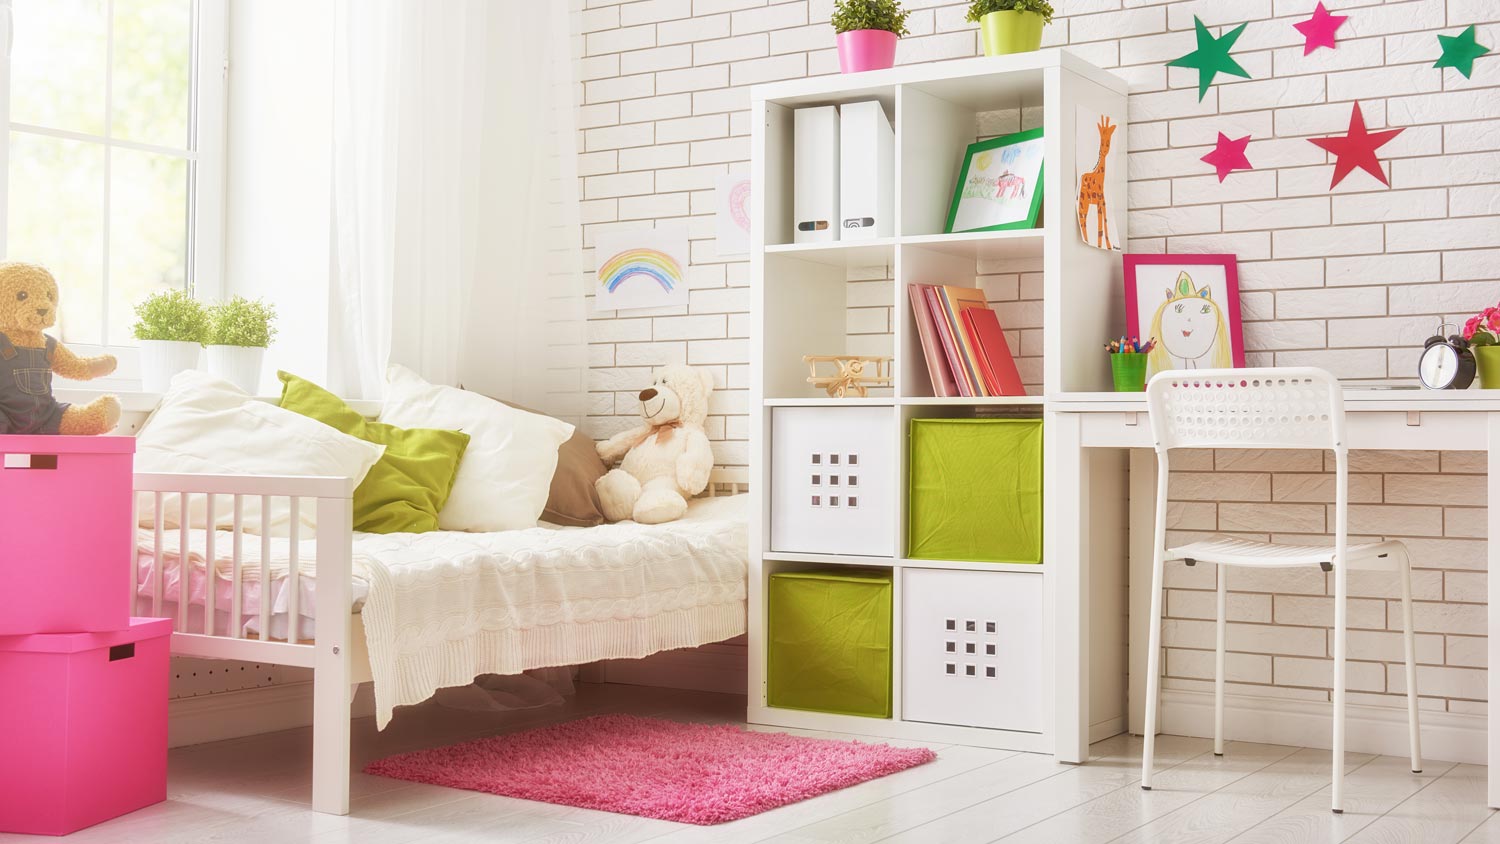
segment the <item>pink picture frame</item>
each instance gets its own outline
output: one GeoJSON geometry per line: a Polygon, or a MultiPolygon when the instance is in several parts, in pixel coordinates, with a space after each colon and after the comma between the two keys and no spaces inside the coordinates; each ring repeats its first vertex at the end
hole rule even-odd
{"type": "Polygon", "coordinates": [[[1123,258],[1126,322],[1125,333],[1128,337],[1153,338],[1158,342],[1148,361],[1147,377],[1169,369],[1243,368],[1245,361],[1236,256],[1229,254],[1125,254],[1123,258]]]}

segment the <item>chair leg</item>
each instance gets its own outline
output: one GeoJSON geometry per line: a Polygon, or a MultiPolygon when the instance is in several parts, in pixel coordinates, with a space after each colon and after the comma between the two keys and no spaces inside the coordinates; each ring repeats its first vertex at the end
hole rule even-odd
{"type": "Polygon", "coordinates": [[[1345,746],[1346,650],[1347,566],[1340,558],[1335,564],[1335,608],[1333,701],[1332,794],[1332,812],[1343,813],[1344,750],[1345,746]]]}
{"type": "Polygon", "coordinates": [[[1223,757],[1225,662],[1226,630],[1226,597],[1228,568],[1222,564],[1217,567],[1215,681],[1214,752],[1216,756],[1223,757]]]}
{"type": "Polygon", "coordinates": [[[1155,736],[1157,727],[1160,678],[1161,620],[1162,615],[1164,550],[1162,543],[1158,542],[1154,553],[1148,641],[1145,716],[1141,784],[1142,790],[1150,790],[1154,755],[1155,736]]]}
{"type": "Polygon", "coordinates": [[[1414,773],[1421,773],[1423,766],[1421,751],[1413,619],[1412,610],[1410,565],[1408,561],[1402,561],[1401,573],[1403,632],[1411,762],[1411,768],[1414,773]]]}

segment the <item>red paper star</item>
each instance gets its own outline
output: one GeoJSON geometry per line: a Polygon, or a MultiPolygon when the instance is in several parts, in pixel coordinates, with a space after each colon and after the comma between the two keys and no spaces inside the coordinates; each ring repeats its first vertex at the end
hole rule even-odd
{"type": "Polygon", "coordinates": [[[1341,137],[1309,138],[1310,142],[1335,155],[1336,161],[1330,189],[1336,187],[1348,173],[1357,167],[1366,171],[1388,186],[1388,182],[1375,151],[1402,132],[1401,128],[1371,133],[1367,132],[1359,102],[1355,101],[1347,134],[1341,137]]]}
{"type": "Polygon", "coordinates": [[[1231,140],[1221,132],[1218,134],[1216,148],[1200,160],[1215,166],[1220,183],[1234,170],[1253,168],[1246,156],[1246,149],[1251,136],[1247,135],[1241,138],[1231,140]]]}
{"type": "Polygon", "coordinates": [[[1302,22],[1294,24],[1295,28],[1305,36],[1304,55],[1308,55],[1321,46],[1336,49],[1335,34],[1338,29],[1347,19],[1347,15],[1332,15],[1325,8],[1323,3],[1319,2],[1310,18],[1302,22]]]}

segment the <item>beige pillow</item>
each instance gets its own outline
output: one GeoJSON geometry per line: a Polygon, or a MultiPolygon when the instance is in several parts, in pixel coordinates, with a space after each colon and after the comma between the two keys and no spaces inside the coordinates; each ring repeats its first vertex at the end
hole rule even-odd
{"type": "MultiPolygon", "coordinates": [[[[597,453],[594,441],[576,427],[572,436],[559,447],[557,465],[552,479],[548,498],[540,520],[562,526],[591,527],[606,522],[594,483],[607,472],[607,468],[597,453]]],[[[533,413],[539,412],[508,401],[487,397],[514,408],[533,413]]]]}

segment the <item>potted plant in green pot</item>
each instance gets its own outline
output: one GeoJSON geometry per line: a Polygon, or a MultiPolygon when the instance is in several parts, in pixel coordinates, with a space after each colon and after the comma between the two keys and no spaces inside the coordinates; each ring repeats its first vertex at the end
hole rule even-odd
{"type": "Polygon", "coordinates": [[[980,24],[985,55],[992,56],[1032,51],[1040,47],[1043,27],[1051,22],[1055,10],[1049,0],[972,0],[966,20],[980,24]]]}
{"type": "Polygon", "coordinates": [[[203,306],[182,289],[157,292],[135,306],[136,322],[132,329],[140,351],[142,386],[146,392],[164,393],[177,373],[197,367],[207,326],[206,316],[203,306]]]}
{"type": "Polygon", "coordinates": [[[909,32],[905,23],[910,12],[905,11],[898,0],[836,0],[831,22],[836,32],[841,70],[845,74],[893,67],[897,41],[909,32]]]}
{"type": "Polygon", "coordinates": [[[228,381],[254,396],[259,391],[265,352],[276,332],[274,307],[259,300],[251,300],[238,295],[229,301],[211,306],[208,310],[208,327],[206,340],[208,368],[211,373],[228,381]]]}
{"type": "Polygon", "coordinates": [[[1475,357],[1477,373],[1481,388],[1486,389],[1500,389],[1500,305],[1486,309],[1468,320],[1463,327],[1462,337],[1468,341],[1475,357]]]}

